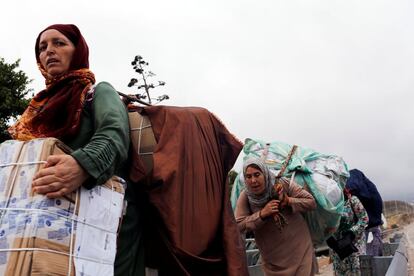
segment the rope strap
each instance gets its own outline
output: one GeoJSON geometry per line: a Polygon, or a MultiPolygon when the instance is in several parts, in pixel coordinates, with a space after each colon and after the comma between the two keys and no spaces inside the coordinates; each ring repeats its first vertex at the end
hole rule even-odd
{"type": "Polygon", "coordinates": [[[295,152],[297,148],[297,145],[294,145],[288,155],[286,159],[281,168],[281,169],[276,177],[276,179],[281,178],[285,171],[291,159],[291,158],[295,152]]]}

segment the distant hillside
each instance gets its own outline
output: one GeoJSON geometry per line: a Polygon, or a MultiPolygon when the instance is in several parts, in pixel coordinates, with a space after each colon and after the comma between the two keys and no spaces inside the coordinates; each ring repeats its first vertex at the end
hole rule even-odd
{"type": "Polygon", "coordinates": [[[387,222],[387,227],[390,228],[400,227],[401,226],[406,225],[414,221],[414,206],[404,201],[394,200],[384,201],[384,214],[386,218],[387,222]]]}
{"type": "Polygon", "coordinates": [[[401,214],[413,214],[414,212],[414,206],[404,201],[396,200],[392,200],[390,201],[384,201],[384,213],[387,218],[394,215],[401,214]]]}

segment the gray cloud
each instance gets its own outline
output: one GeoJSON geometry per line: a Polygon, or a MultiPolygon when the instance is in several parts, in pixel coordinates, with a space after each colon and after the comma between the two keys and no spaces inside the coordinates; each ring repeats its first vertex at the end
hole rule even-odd
{"type": "Polygon", "coordinates": [[[168,104],[206,107],[219,116],[231,131],[242,140],[251,137],[272,141],[282,141],[311,148],[321,152],[343,156],[350,168],[359,168],[377,185],[384,198],[396,198],[407,199],[414,194],[412,169],[414,150],[412,144],[414,137],[412,95],[414,76],[412,72],[414,61],[414,20],[412,16],[414,2],[406,0],[368,1],[290,1],[286,2],[264,1],[212,1],[201,3],[186,1],[104,1],[100,4],[77,1],[69,7],[62,8],[50,0],[41,2],[17,0],[3,3],[0,21],[2,42],[0,46],[0,55],[10,62],[22,58],[21,68],[34,79],[33,86],[37,91],[43,87],[43,80],[35,65],[33,45],[38,32],[48,25],[60,22],[77,24],[84,34],[90,47],[90,64],[98,79],[111,82],[118,90],[135,93],[125,86],[134,75],[129,63],[136,54],[142,54],[150,63],[150,68],[168,85],[158,92],[172,96],[168,104]]]}

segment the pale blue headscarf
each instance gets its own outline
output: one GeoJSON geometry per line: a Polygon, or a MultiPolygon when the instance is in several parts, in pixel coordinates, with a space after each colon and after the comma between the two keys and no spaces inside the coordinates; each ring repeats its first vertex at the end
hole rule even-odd
{"type": "Polygon", "coordinates": [[[245,182],[246,193],[250,204],[257,207],[261,208],[268,202],[272,199],[274,194],[273,189],[273,185],[275,182],[275,178],[274,174],[270,171],[265,163],[260,159],[256,157],[251,157],[244,162],[243,167],[243,174],[245,182]],[[263,193],[259,195],[257,195],[251,192],[249,186],[246,182],[245,174],[248,167],[253,164],[257,165],[264,176],[265,182],[265,189],[263,193]]]}

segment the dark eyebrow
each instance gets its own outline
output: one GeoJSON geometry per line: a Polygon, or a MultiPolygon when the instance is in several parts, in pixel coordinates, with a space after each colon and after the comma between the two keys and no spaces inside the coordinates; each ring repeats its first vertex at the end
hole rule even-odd
{"type": "Polygon", "coordinates": [[[66,43],[67,43],[69,42],[65,39],[61,38],[52,38],[52,42],[57,42],[58,41],[66,43]]]}
{"type": "MultiPolygon", "coordinates": [[[[62,42],[68,43],[68,40],[63,38],[55,37],[51,39],[53,43],[54,42],[59,41],[64,41],[62,42]]],[[[47,42],[43,40],[44,41],[40,41],[39,44],[39,45],[47,43],[47,42]]]]}

